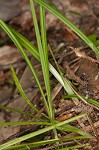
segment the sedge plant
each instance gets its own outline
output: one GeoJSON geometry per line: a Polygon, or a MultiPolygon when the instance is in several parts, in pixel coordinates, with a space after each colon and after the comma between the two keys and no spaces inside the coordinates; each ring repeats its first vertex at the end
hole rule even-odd
{"type": "MultiPolygon", "coordinates": [[[[34,25],[36,36],[38,48],[37,48],[29,41],[19,33],[13,29],[1,20],[0,21],[0,27],[6,32],[18,49],[19,50],[30,69],[36,81],[41,94],[44,105],[47,113],[45,114],[40,112],[33,104],[28,98],[19,82],[19,81],[13,68],[13,66],[11,66],[12,73],[15,81],[15,83],[19,91],[24,99],[33,110],[37,113],[38,113],[45,118],[47,118],[45,120],[38,117],[37,116],[21,110],[8,107],[0,106],[1,109],[6,109],[11,111],[15,111],[22,114],[33,117],[36,121],[30,122],[2,122],[1,121],[0,126],[7,125],[36,125],[41,125],[44,127],[43,128],[20,137],[7,142],[1,145],[0,146],[0,150],[7,149],[7,150],[12,149],[27,149],[28,146],[30,148],[42,146],[48,144],[52,144],[62,142],[79,140],[80,139],[93,138],[91,135],[83,131],[82,130],[72,126],[68,123],[72,122],[88,115],[85,113],[71,118],[61,122],[56,121],[55,118],[55,114],[54,109],[52,103],[51,91],[50,82],[50,71],[54,76],[62,85],[68,94],[69,95],[73,95],[74,93],[68,80],[65,79],[59,69],[56,72],[56,69],[49,63],[48,56],[48,47],[46,31],[46,25],[45,8],[55,15],[63,22],[68,26],[79,36],[83,39],[88,46],[92,48],[92,50],[97,54],[95,55],[99,55],[99,51],[95,45],[88,39],[86,35],[85,35],[74,25],[67,19],[57,10],[51,6],[46,3],[45,0],[35,0],[40,6],[40,28],[39,28],[36,16],[34,4],[34,0],[30,0],[30,3],[34,25]],[[30,54],[38,60],[41,64],[43,75],[46,92],[46,98],[44,93],[36,72],[31,62],[26,54],[26,50],[30,52],[30,54]],[[49,140],[40,141],[36,142],[30,142],[23,144],[21,144],[21,142],[43,134],[50,131],[52,131],[54,134],[53,138],[49,140]],[[65,135],[69,132],[73,132],[77,134],[77,136],[66,138],[60,139],[58,136],[58,132],[59,132],[65,135]]],[[[76,104],[79,103],[79,102],[76,96],[73,100],[76,104]]],[[[82,147],[87,146],[82,144],[77,144],[76,148],[77,147],[82,147]]]]}

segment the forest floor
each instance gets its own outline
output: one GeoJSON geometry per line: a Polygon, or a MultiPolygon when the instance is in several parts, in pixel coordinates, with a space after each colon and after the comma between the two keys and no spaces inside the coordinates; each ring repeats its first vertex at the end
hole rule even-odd
{"type": "MultiPolygon", "coordinates": [[[[85,96],[87,98],[92,98],[99,102],[99,58],[97,58],[94,52],[69,28],[60,21],[53,15],[46,10],[46,18],[47,36],[48,42],[52,49],[54,53],[56,59],[65,77],[70,80],[75,87],[77,91],[81,96],[85,96]]],[[[0,31],[0,105],[18,108],[23,110],[31,111],[19,93],[15,86],[10,68],[10,63],[14,67],[21,84],[25,92],[31,101],[37,105],[39,109],[42,109],[43,105],[40,98],[41,96],[35,81],[32,74],[21,55],[10,39],[8,37],[3,31],[0,31]]],[[[92,133],[95,137],[94,141],[89,140],[83,140],[82,143],[90,143],[95,150],[99,143],[98,144],[99,137],[99,109],[94,107],[88,103],[86,103],[82,100],[79,101],[79,104],[75,104],[70,98],[63,98],[66,94],[62,87],[51,74],[51,88],[52,92],[53,102],[55,106],[55,116],[58,121],[62,121],[86,111],[91,118],[95,131],[94,133],[86,118],[81,119],[72,123],[72,125],[78,127],[87,132],[92,133]]],[[[99,40],[99,0],[65,0],[66,1],[56,0],[58,1],[53,0],[56,7],[72,22],[87,35],[91,35],[94,34],[99,40]]],[[[36,46],[35,33],[31,13],[28,0],[23,0],[19,6],[21,10],[19,14],[8,21],[7,23],[31,41],[36,46]]],[[[0,142],[4,142],[15,137],[17,137],[33,130],[37,130],[37,127],[31,128],[31,126],[14,126],[16,127],[8,126],[0,127],[0,142]]],[[[10,121],[14,121],[31,120],[31,118],[27,118],[24,116],[14,112],[4,110],[0,110],[0,122],[10,121]]],[[[44,86],[40,64],[29,54],[27,53],[33,64],[37,72],[43,88],[44,86]]],[[[52,58],[49,53],[49,59],[51,63],[55,66],[52,58]]],[[[36,6],[37,13],[38,23],[39,21],[39,17],[38,6],[36,6]]]]}

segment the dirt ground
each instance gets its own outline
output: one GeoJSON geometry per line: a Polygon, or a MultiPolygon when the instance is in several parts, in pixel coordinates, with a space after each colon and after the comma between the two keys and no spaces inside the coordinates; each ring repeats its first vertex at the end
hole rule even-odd
{"type": "MultiPolygon", "coordinates": [[[[92,98],[99,102],[99,59],[91,49],[69,28],[60,21],[53,15],[46,10],[46,18],[47,36],[48,42],[52,49],[54,53],[56,59],[65,77],[71,81],[79,94],[88,98],[92,98]]],[[[31,111],[28,107],[26,103],[21,96],[18,91],[14,84],[14,83],[10,68],[10,64],[12,64],[16,71],[18,77],[22,86],[30,100],[40,109],[42,109],[43,105],[41,101],[40,94],[35,81],[28,66],[26,64],[21,55],[10,39],[8,37],[3,31],[0,31],[0,105],[4,106],[8,106],[26,110],[31,111]]],[[[72,117],[83,112],[87,112],[91,119],[95,133],[89,124],[86,118],[81,119],[73,124],[77,127],[81,128],[85,131],[90,132],[95,136],[95,141],[87,140],[81,141],[84,143],[90,143],[95,150],[99,145],[98,141],[99,139],[99,109],[94,107],[80,99],[79,103],[75,104],[72,100],[64,97],[66,94],[64,90],[60,84],[51,75],[51,80],[52,96],[55,109],[55,116],[58,121],[62,121],[72,117]]],[[[58,0],[57,1],[53,0],[55,5],[60,11],[62,13],[80,29],[87,35],[95,34],[98,40],[99,38],[99,0],[65,0],[64,1],[58,0]]],[[[36,45],[35,35],[33,23],[30,9],[28,0],[22,0],[19,4],[20,11],[18,10],[16,17],[9,18],[6,22],[36,45]]],[[[0,141],[1,143],[13,138],[30,132],[33,130],[37,130],[37,126],[32,127],[30,126],[19,126],[17,127],[7,126],[5,127],[0,127],[0,141]]],[[[27,118],[23,115],[13,112],[0,109],[0,122],[10,121],[14,121],[31,120],[31,118],[27,118]]],[[[42,76],[41,68],[39,63],[27,53],[37,71],[38,75],[43,87],[44,87],[42,76]]],[[[52,58],[49,52],[49,59],[52,64],[55,65],[52,58]]],[[[39,23],[39,14],[38,7],[36,4],[37,10],[37,17],[39,23]]]]}

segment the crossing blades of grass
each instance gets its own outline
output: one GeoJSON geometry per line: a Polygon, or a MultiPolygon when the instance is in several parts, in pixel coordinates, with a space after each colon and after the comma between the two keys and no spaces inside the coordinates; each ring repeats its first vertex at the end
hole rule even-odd
{"type": "MultiPolygon", "coordinates": [[[[60,127],[75,120],[79,119],[86,116],[88,114],[85,113],[83,114],[81,114],[75,117],[73,117],[69,119],[59,123],[57,123],[48,127],[46,127],[37,131],[34,132],[20,137],[12,140],[8,142],[7,142],[4,144],[0,145],[0,150],[3,150],[13,145],[21,142],[28,139],[32,138],[36,136],[44,133],[54,129],[58,127],[60,127]]],[[[92,138],[92,136],[91,135],[87,135],[87,138],[92,138]]],[[[74,138],[75,140],[75,137],[71,137],[73,138],[69,138],[73,140],[74,138]]]]}

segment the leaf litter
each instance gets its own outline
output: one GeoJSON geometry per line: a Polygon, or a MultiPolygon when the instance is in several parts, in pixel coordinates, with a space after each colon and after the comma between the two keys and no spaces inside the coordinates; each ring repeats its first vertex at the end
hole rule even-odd
{"type": "MultiPolygon", "coordinates": [[[[47,24],[47,30],[48,42],[52,49],[54,53],[56,59],[65,77],[69,79],[75,87],[78,93],[85,96],[87,98],[92,98],[99,102],[99,62],[94,53],[79,39],[75,33],[74,33],[67,27],[63,24],[55,17],[48,12],[46,12],[47,24]]],[[[83,112],[87,112],[91,119],[94,129],[90,126],[86,118],[80,119],[70,124],[81,128],[85,131],[90,132],[96,137],[94,141],[81,140],[80,143],[90,143],[92,147],[90,148],[96,148],[96,145],[98,145],[99,127],[99,111],[93,107],[87,104],[82,101],[80,101],[78,105],[75,105],[72,100],[68,98],[66,100],[64,97],[66,94],[61,85],[51,76],[51,85],[52,91],[53,105],[55,109],[55,114],[56,120],[61,121],[65,120],[79,114],[83,112]]],[[[90,0],[90,4],[85,0],[79,2],[78,0],[74,3],[73,0],[67,1],[62,1],[58,0],[58,2],[54,1],[55,5],[59,8],[62,13],[81,29],[85,34],[89,35],[93,33],[99,38],[99,32],[96,30],[99,25],[99,21],[97,16],[99,15],[99,9],[95,9],[99,6],[99,2],[94,0],[90,0]],[[81,16],[75,14],[70,12],[78,12],[81,16]]],[[[29,70],[24,61],[19,54],[15,56],[19,57],[12,57],[12,52],[14,48],[16,53],[17,52],[9,39],[2,32],[0,36],[5,41],[7,47],[10,47],[11,51],[9,51],[9,58],[3,55],[0,60],[4,57],[3,62],[0,62],[0,67],[0,71],[3,72],[3,76],[7,76],[9,71],[9,67],[3,67],[1,65],[5,66],[9,66],[10,61],[15,66],[16,72],[24,89],[31,100],[39,108],[41,112],[45,112],[45,109],[42,103],[40,95],[34,79],[33,79],[32,75],[29,70]],[[20,64],[24,64],[22,66],[18,65],[20,60],[20,64]]],[[[24,35],[36,45],[35,39],[35,35],[31,29],[33,25],[28,2],[24,0],[21,6],[24,11],[18,16],[9,21],[10,25],[15,27],[18,31],[24,35]],[[28,19],[26,14],[29,14],[29,18],[28,19]],[[21,18],[24,20],[21,23],[21,18]]],[[[3,98],[2,94],[0,96],[0,103],[5,106],[9,106],[17,108],[23,109],[30,112],[32,111],[22,99],[13,83],[14,82],[6,82],[6,80],[3,80],[3,85],[0,81],[0,93],[3,93],[5,88],[10,89],[10,92],[6,92],[9,90],[5,90],[5,95],[8,95],[3,98]],[[20,100],[20,105],[18,105],[20,100]]],[[[7,127],[7,128],[3,127],[1,128],[0,137],[0,141],[4,143],[4,142],[24,134],[37,130],[41,126],[36,126],[28,125],[30,126],[7,127]],[[10,132],[9,135],[8,128],[10,132]]],[[[25,115],[21,115],[7,111],[0,111],[0,121],[8,121],[6,120],[14,121],[18,120],[24,121],[22,120],[32,121],[31,117],[25,117],[25,115]]],[[[43,87],[44,85],[42,78],[42,74],[40,66],[34,59],[32,61],[36,68],[43,87]]],[[[49,59],[53,65],[55,65],[50,54],[49,52],[49,59]]],[[[5,43],[4,45],[0,47],[0,54],[2,54],[2,48],[5,47],[5,43]]],[[[69,132],[68,136],[73,136],[69,132]]],[[[9,78],[13,81],[12,77],[9,78]]],[[[38,116],[40,114],[34,114],[38,116]]],[[[67,141],[67,147],[69,144],[67,141]]],[[[71,145],[76,143],[70,143],[71,145]]],[[[31,60],[31,56],[29,55],[29,56],[31,60]]],[[[47,138],[47,135],[44,136],[47,138]]],[[[38,19],[39,22],[39,16],[38,19]]]]}

